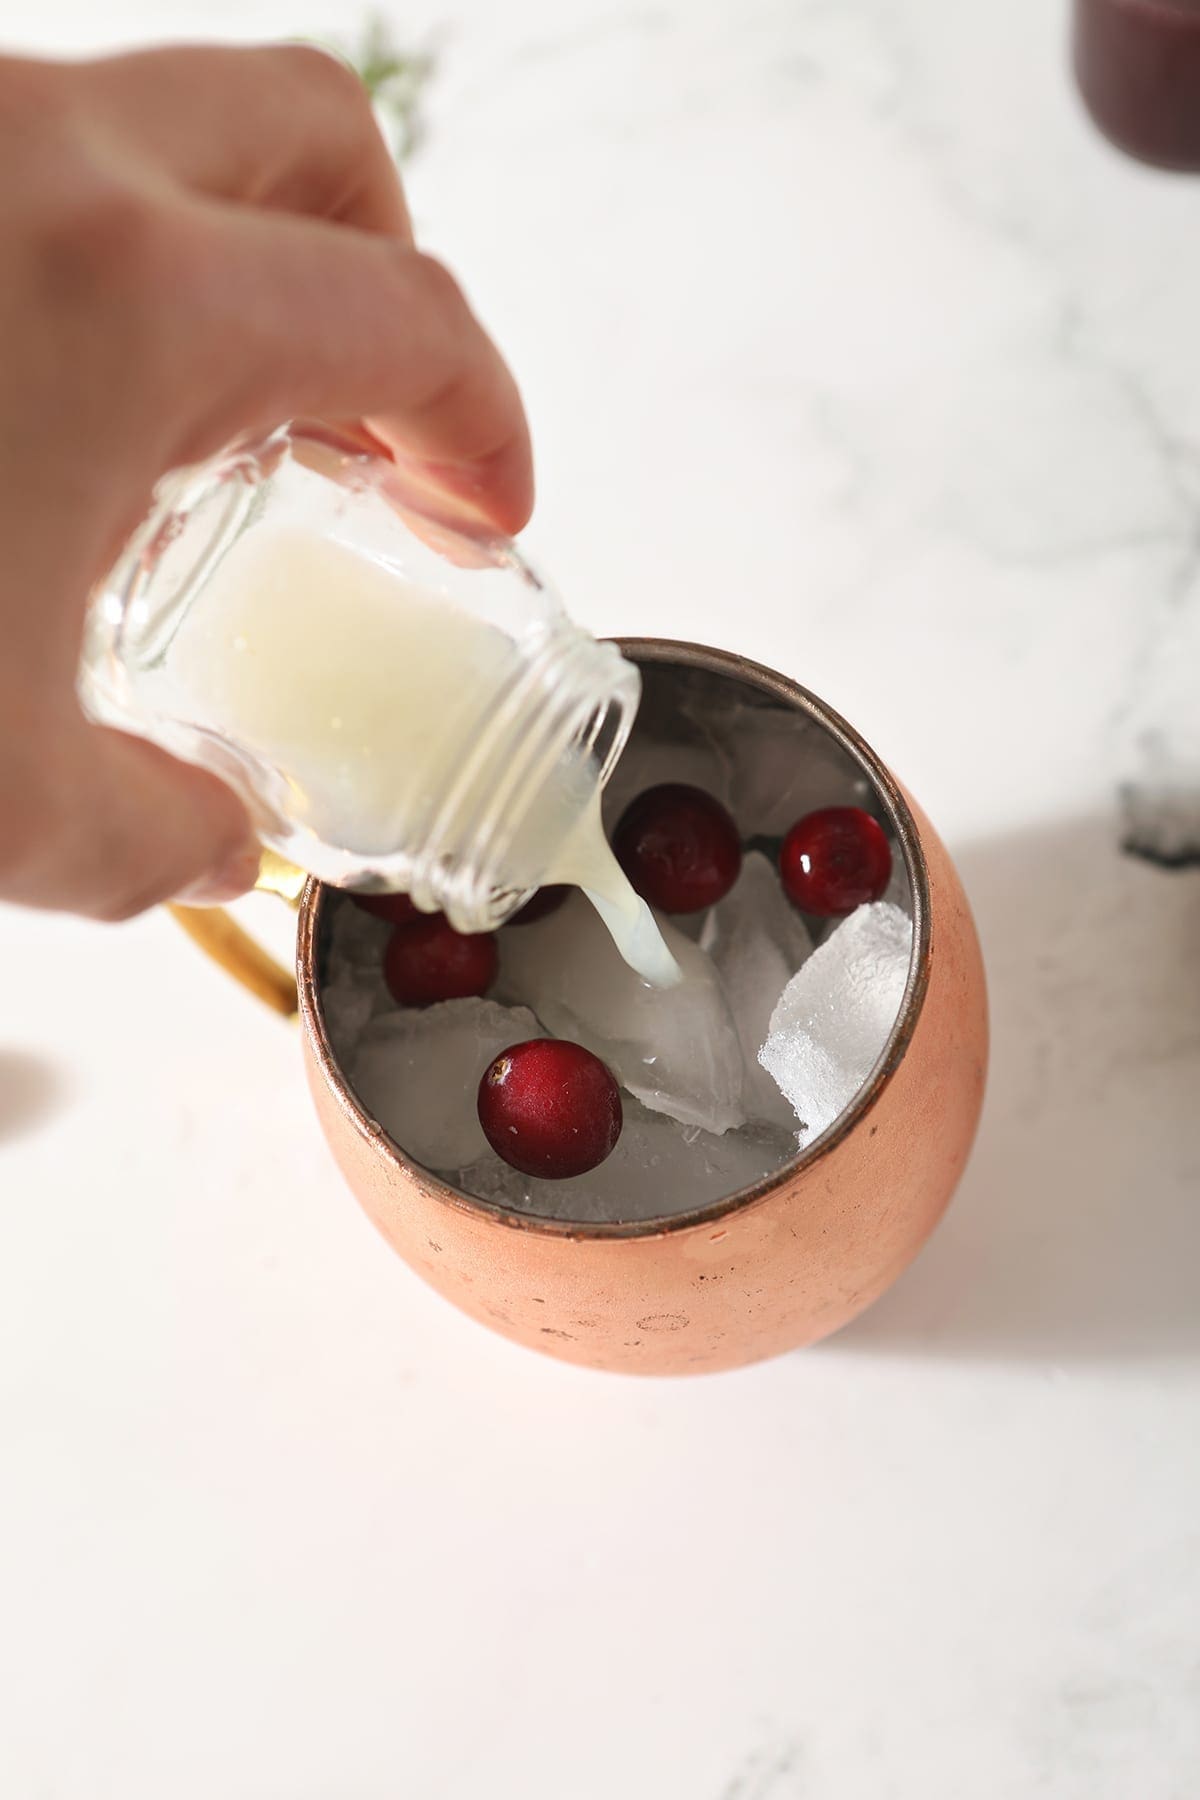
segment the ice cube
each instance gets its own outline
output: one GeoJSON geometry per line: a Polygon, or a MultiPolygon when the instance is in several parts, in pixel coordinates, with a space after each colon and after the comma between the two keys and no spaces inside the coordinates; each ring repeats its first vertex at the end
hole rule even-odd
{"type": "Polygon", "coordinates": [[[790,1131],[749,1126],[719,1136],[685,1127],[625,1096],[623,1133],[610,1157],[590,1173],[564,1181],[537,1180],[521,1174],[490,1154],[455,1176],[455,1185],[464,1191],[532,1214],[573,1222],[631,1222],[663,1217],[702,1206],[757,1183],[797,1152],[793,1119],[790,1131]]]}
{"type": "Polygon", "coordinates": [[[337,897],[329,901],[334,909],[321,996],[330,1043],[344,1069],[349,1067],[361,1033],[372,1017],[395,1006],[383,977],[383,955],[392,927],[368,914],[347,898],[337,897]]]}
{"type": "Polygon", "coordinates": [[[334,908],[329,945],[329,964],[331,973],[346,966],[378,972],[382,967],[383,954],[393,927],[387,922],[369,913],[346,895],[330,896],[328,903],[334,908]]]}
{"type": "Polygon", "coordinates": [[[772,1013],[786,986],[812,952],[812,940],[803,919],[786,898],[777,870],[763,854],[754,850],[746,855],[739,878],[730,893],[709,912],[700,942],[713,958],[735,1021],[745,1065],[744,1104],[748,1117],[795,1128],[791,1106],[757,1058],[766,1041],[772,1013]]]}
{"type": "Polygon", "coordinates": [[[730,764],[728,755],[716,741],[696,736],[665,742],[634,734],[622,755],[606,787],[603,803],[603,818],[609,833],[615,828],[627,806],[646,789],[665,783],[682,783],[696,787],[727,804],[729,799],[730,764]]]}
{"type": "Polygon", "coordinates": [[[528,1005],[551,1032],[583,1043],[610,1066],[620,1082],[651,1109],[718,1134],[744,1123],[742,1059],[736,1029],[713,965],[699,947],[658,914],[657,924],[683,975],[679,984],[666,990],[650,986],[625,963],[592,905],[577,892],[555,914],[501,934],[501,968],[497,996],[512,1003],[528,1005]]]}
{"type": "Polygon", "coordinates": [[[913,912],[912,890],[902,850],[897,842],[892,840],[890,844],[892,856],[892,867],[888,885],[880,899],[897,907],[911,919],[913,912]]]}
{"type": "Polygon", "coordinates": [[[858,908],[816,949],[784,991],[774,1011],[760,1061],[789,1100],[800,1123],[800,1141],[807,1144],[822,1133],[853,1100],[883,1050],[898,1015],[908,975],[912,945],[912,922],[896,907],[883,901],[858,908]]]}
{"type": "Polygon", "coordinates": [[[478,1122],[476,1106],[478,1084],[486,1067],[500,1051],[518,1042],[545,1035],[533,1015],[526,1008],[501,1006],[491,999],[466,998],[447,1001],[424,1008],[402,1008],[379,1015],[362,1032],[348,1072],[351,1085],[367,1111],[408,1155],[433,1170],[455,1169],[484,1155],[488,1146],[478,1122]]]}
{"type": "Polygon", "coordinates": [[[374,1010],[374,997],[370,988],[358,978],[354,971],[343,968],[334,977],[323,984],[321,994],[327,1032],[335,1055],[345,1067],[354,1054],[358,1041],[374,1010]]]}
{"type": "Polygon", "coordinates": [[[712,908],[689,914],[677,914],[672,916],[672,923],[677,930],[694,942],[701,943],[710,917],[712,908]]]}
{"type": "Polygon", "coordinates": [[[726,716],[713,719],[712,729],[721,734],[732,758],[729,806],[744,836],[781,837],[799,818],[816,809],[836,805],[867,805],[871,787],[856,762],[825,729],[798,712],[740,704],[726,716]]]}

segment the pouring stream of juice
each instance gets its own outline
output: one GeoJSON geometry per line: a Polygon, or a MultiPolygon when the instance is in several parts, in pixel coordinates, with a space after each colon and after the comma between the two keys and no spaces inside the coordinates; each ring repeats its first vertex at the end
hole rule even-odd
{"type": "MultiPolygon", "coordinates": [[[[203,603],[182,622],[166,654],[171,677],[210,724],[250,747],[284,773],[289,801],[317,835],[338,834],[366,852],[388,853],[398,840],[402,822],[449,785],[464,743],[455,720],[467,731],[516,660],[515,646],[503,632],[415,588],[389,569],[315,533],[291,529],[247,535],[227,553],[210,578],[203,603]]],[[[588,894],[626,961],[650,983],[665,988],[681,978],[648,907],[631,887],[604,837],[598,792],[579,810],[580,763],[566,758],[547,783],[540,806],[511,850],[516,886],[526,867],[543,883],[576,884],[588,894]],[[564,836],[564,814],[577,822],[564,836]]]]}

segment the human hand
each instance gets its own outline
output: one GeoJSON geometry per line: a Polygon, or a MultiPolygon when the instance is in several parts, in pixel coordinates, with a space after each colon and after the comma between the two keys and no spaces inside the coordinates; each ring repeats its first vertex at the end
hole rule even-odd
{"type": "Polygon", "coordinates": [[[302,46],[165,49],[70,65],[0,59],[0,543],[0,898],[118,920],[169,897],[224,900],[253,884],[258,853],[242,803],[217,779],[127,735],[88,724],[76,703],[75,680],[86,596],[148,507],[154,483],[170,468],[208,456],[238,434],[300,416],[366,420],[397,456],[507,532],[521,528],[533,504],[528,432],[514,381],[448,272],[415,248],[401,187],[357,76],[328,55],[302,46]]]}

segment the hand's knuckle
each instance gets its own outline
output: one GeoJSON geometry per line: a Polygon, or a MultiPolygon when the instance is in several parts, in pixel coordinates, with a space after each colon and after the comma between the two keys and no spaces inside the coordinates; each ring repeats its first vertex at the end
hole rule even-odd
{"type": "Polygon", "coordinates": [[[144,301],[154,298],[165,271],[166,234],[161,209],[135,190],[117,182],[91,181],[82,183],[44,214],[40,235],[40,261],[56,299],[93,306],[104,303],[141,310],[144,301]]]}
{"type": "Polygon", "coordinates": [[[274,59],[278,73],[291,80],[304,92],[336,104],[370,113],[369,98],[362,80],[350,65],[334,53],[314,44],[295,43],[274,47],[263,53],[274,59]]]}
{"type": "Polygon", "coordinates": [[[451,317],[466,311],[467,304],[459,283],[448,267],[437,258],[425,252],[412,253],[414,270],[426,301],[437,312],[451,317]]]}

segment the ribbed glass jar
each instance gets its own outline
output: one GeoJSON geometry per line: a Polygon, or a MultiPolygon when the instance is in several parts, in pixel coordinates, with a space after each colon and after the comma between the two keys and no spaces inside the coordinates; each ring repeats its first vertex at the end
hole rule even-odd
{"type": "Polygon", "coordinates": [[[424,910],[442,909],[459,930],[484,930],[502,921],[554,869],[555,857],[592,805],[628,735],[641,691],[637,671],[615,649],[580,630],[511,543],[432,516],[429,497],[369,442],[323,426],[292,424],[163,479],[150,512],[90,601],[80,682],[83,704],[96,720],[140,735],[226,779],[244,798],[264,844],[327,882],[369,890],[403,888],[424,910]]]}

